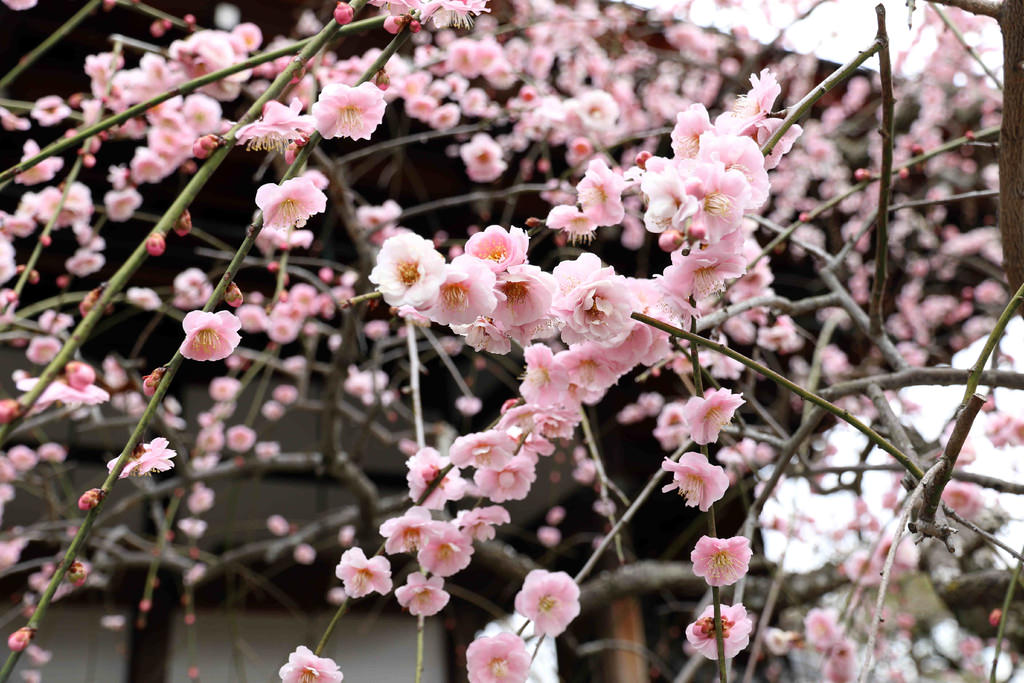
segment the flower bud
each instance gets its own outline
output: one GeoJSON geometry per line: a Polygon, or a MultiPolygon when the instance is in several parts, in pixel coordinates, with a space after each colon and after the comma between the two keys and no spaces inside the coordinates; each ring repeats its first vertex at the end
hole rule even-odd
{"type": "Polygon", "coordinates": [[[173,230],[178,236],[183,237],[189,234],[192,228],[192,221],[189,210],[185,209],[179,217],[174,226],[173,230]]]}
{"type": "Polygon", "coordinates": [[[386,18],[383,27],[387,32],[394,35],[399,33],[404,25],[405,22],[404,17],[393,16],[393,15],[386,18]]]}
{"type": "Polygon", "coordinates": [[[71,361],[65,367],[65,375],[68,383],[71,387],[79,390],[83,390],[94,383],[96,379],[96,374],[93,368],[86,363],[78,361],[71,361]]]}
{"type": "Polygon", "coordinates": [[[102,286],[92,289],[79,305],[79,312],[84,316],[88,314],[96,304],[101,296],[103,290],[102,286]]]}
{"type": "Polygon", "coordinates": [[[333,15],[335,20],[338,24],[343,26],[350,23],[354,17],[354,10],[348,3],[342,2],[338,2],[333,15]]]}
{"type": "Polygon", "coordinates": [[[643,151],[638,153],[635,159],[635,164],[642,169],[646,170],[646,163],[653,155],[648,151],[643,151]]]}
{"type": "Polygon", "coordinates": [[[146,249],[150,256],[158,257],[164,253],[166,248],[166,241],[162,233],[154,232],[149,234],[146,241],[146,249]]]}
{"type": "Polygon", "coordinates": [[[10,635],[8,639],[8,647],[13,651],[22,651],[27,647],[34,636],[35,629],[28,627],[22,627],[10,635]]]}
{"type": "Polygon", "coordinates": [[[1002,610],[999,608],[994,608],[990,613],[988,617],[988,621],[992,627],[998,627],[999,624],[1002,618],[1002,610]]]}
{"type": "Polygon", "coordinates": [[[410,32],[414,34],[420,32],[422,27],[420,21],[413,19],[408,22],[410,32]]]}
{"type": "Polygon", "coordinates": [[[234,282],[230,282],[225,291],[224,300],[229,306],[237,308],[239,306],[244,302],[244,297],[238,286],[234,282]]]}
{"type": "Polygon", "coordinates": [[[870,179],[871,175],[870,171],[865,168],[859,168],[854,171],[854,179],[860,182],[870,179]]]}
{"type": "Polygon", "coordinates": [[[8,424],[19,416],[21,412],[20,404],[14,399],[4,399],[0,401],[0,424],[8,424]]]}
{"type": "Polygon", "coordinates": [[[385,70],[382,69],[377,71],[373,78],[373,82],[380,90],[385,91],[387,90],[390,84],[390,79],[385,70]]]}
{"type": "Polygon", "coordinates": [[[76,587],[82,586],[88,578],[88,572],[84,564],[78,561],[73,561],[67,572],[66,576],[71,583],[76,587]]]}
{"type": "Polygon", "coordinates": [[[199,159],[206,159],[223,143],[219,136],[211,134],[200,136],[193,144],[193,156],[199,159]]]}
{"type": "Polygon", "coordinates": [[[163,367],[158,367],[149,374],[143,377],[143,393],[148,397],[152,397],[156,391],[167,370],[163,367]]]}
{"type": "Polygon", "coordinates": [[[164,23],[160,20],[155,20],[150,26],[150,34],[155,38],[159,38],[163,36],[166,32],[166,28],[164,27],[164,23]]]}
{"type": "Polygon", "coordinates": [[[528,217],[525,221],[525,226],[529,228],[535,228],[540,226],[544,224],[544,221],[536,217],[528,217]]]}
{"type": "Polygon", "coordinates": [[[684,235],[679,230],[666,230],[659,235],[658,242],[659,248],[666,252],[670,253],[682,247],[685,241],[684,235]]]}
{"type": "Polygon", "coordinates": [[[102,489],[96,488],[88,490],[81,495],[78,501],[78,506],[80,510],[86,512],[93,509],[98,506],[98,505],[105,495],[102,489]]]}

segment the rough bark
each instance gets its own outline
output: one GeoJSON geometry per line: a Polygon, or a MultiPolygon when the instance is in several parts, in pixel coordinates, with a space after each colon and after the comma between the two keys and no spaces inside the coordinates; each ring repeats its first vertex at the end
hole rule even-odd
{"type": "Polygon", "coordinates": [[[1003,5],[1000,21],[1003,39],[1004,65],[1003,113],[999,145],[999,227],[1003,244],[1004,268],[1011,291],[1016,291],[1024,280],[1024,4],[1018,0],[1011,0],[1003,5]]]}

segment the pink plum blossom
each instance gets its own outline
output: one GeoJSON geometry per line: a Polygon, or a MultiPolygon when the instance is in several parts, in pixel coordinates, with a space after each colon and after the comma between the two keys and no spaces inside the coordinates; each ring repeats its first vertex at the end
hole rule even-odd
{"type": "Polygon", "coordinates": [[[684,302],[692,296],[699,301],[724,290],[726,280],[742,276],[746,271],[746,258],[739,252],[737,240],[724,239],[703,249],[693,249],[686,255],[679,251],[672,252],[672,264],[665,270],[660,282],[663,289],[684,302]]]}
{"type": "Polygon", "coordinates": [[[511,633],[503,633],[492,637],[479,637],[470,644],[466,652],[468,676],[470,683],[525,683],[528,677],[531,659],[524,642],[520,637],[511,633]]]}
{"type": "Polygon", "coordinates": [[[431,535],[417,553],[417,559],[422,566],[432,573],[442,577],[450,576],[466,568],[470,563],[474,550],[471,538],[459,530],[452,523],[442,522],[436,524],[431,535]]]}
{"type": "Polygon", "coordinates": [[[461,146],[459,153],[466,166],[468,175],[474,182],[490,182],[500,177],[508,167],[502,156],[502,149],[492,137],[485,133],[476,133],[469,142],[461,146]]]}
{"type": "Polygon", "coordinates": [[[279,673],[282,683],[309,683],[313,681],[317,683],[341,683],[344,677],[337,664],[332,659],[315,656],[306,646],[300,646],[289,655],[288,663],[281,667],[279,673]]]}
{"type": "Polygon", "coordinates": [[[445,281],[441,283],[436,301],[424,314],[438,324],[467,324],[473,322],[477,317],[489,315],[498,303],[494,293],[495,275],[493,271],[474,257],[464,254],[454,259],[452,263],[445,267],[445,281]]]}
{"type": "Polygon", "coordinates": [[[482,541],[494,539],[496,534],[494,527],[496,525],[509,523],[511,518],[508,512],[504,507],[497,505],[482,507],[477,507],[467,510],[460,510],[456,516],[455,523],[460,530],[475,540],[482,541]]]}
{"type": "Polygon", "coordinates": [[[359,598],[374,592],[384,595],[390,592],[392,585],[390,562],[384,556],[376,556],[368,559],[361,548],[355,547],[344,552],[335,572],[338,578],[342,580],[346,593],[353,598],[359,598]]]}
{"type": "MultiPolygon", "coordinates": [[[[748,645],[753,623],[742,604],[729,605],[721,605],[721,619],[725,658],[729,659],[734,657],[748,645]]],[[[686,628],[687,641],[702,655],[710,660],[718,660],[718,655],[713,605],[708,605],[697,620],[686,628]]]]}
{"type": "Polygon", "coordinates": [[[431,532],[434,524],[428,509],[421,506],[412,506],[403,515],[388,520],[382,523],[379,530],[381,535],[386,539],[385,547],[386,553],[393,554],[401,552],[415,552],[424,545],[431,532]]]}
{"type": "Polygon", "coordinates": [[[452,463],[458,467],[474,466],[478,468],[501,468],[511,460],[514,454],[516,444],[514,439],[503,431],[494,429],[482,432],[468,434],[455,439],[449,450],[449,457],[452,463]]]}
{"type": "Polygon", "coordinates": [[[508,267],[520,265],[526,261],[526,254],[530,239],[522,228],[512,227],[508,230],[501,226],[491,225],[482,231],[474,234],[467,240],[465,247],[465,253],[483,261],[494,271],[498,273],[505,271],[508,267]]]}
{"type": "Polygon", "coordinates": [[[732,585],[748,572],[749,561],[752,556],[749,539],[741,536],[725,539],[703,536],[697,543],[691,554],[694,574],[705,579],[710,586],[732,585]]]}
{"type": "Polygon", "coordinates": [[[742,397],[734,394],[728,389],[709,390],[703,398],[699,397],[693,397],[687,401],[683,411],[683,416],[690,429],[692,439],[698,444],[702,445],[715,442],[721,429],[730,422],[736,409],[744,403],[742,397]]]}
{"type": "Polygon", "coordinates": [[[482,468],[477,470],[474,476],[474,481],[484,495],[495,503],[500,503],[510,500],[521,500],[526,497],[533,483],[536,479],[536,468],[534,459],[525,454],[521,454],[513,457],[500,467],[494,468],[482,468]]]}
{"type": "Polygon", "coordinates": [[[804,620],[805,638],[810,645],[821,652],[825,652],[842,637],[842,630],[839,624],[839,615],[835,609],[814,608],[809,611],[804,620]]]}
{"type": "Polygon", "coordinates": [[[265,104],[260,119],[239,129],[236,136],[237,144],[246,144],[247,150],[274,151],[283,152],[288,145],[297,140],[305,140],[312,134],[315,128],[312,116],[301,114],[302,104],[298,98],[293,98],[289,107],[273,99],[265,104]]]}
{"type": "Polygon", "coordinates": [[[288,179],[281,184],[267,183],[258,188],[256,195],[256,203],[263,213],[264,228],[285,229],[304,226],[311,216],[326,211],[327,196],[306,177],[288,179]]]}
{"type": "Polygon", "coordinates": [[[554,637],[564,632],[568,625],[580,613],[579,596],[579,587],[566,572],[552,572],[537,569],[527,574],[522,588],[516,596],[514,602],[517,612],[532,620],[535,632],[554,637]]]}
{"type": "Polygon", "coordinates": [[[722,467],[709,464],[707,456],[694,452],[683,453],[677,463],[666,457],[662,464],[662,469],[673,474],[673,482],[663,487],[662,492],[678,490],[679,495],[684,497],[687,505],[696,506],[703,512],[708,511],[713,503],[722,498],[729,485],[729,479],[722,467]]]}
{"type": "Polygon", "coordinates": [[[428,309],[438,298],[441,286],[447,280],[444,257],[435,250],[431,242],[413,233],[407,232],[388,238],[384,243],[378,255],[376,264],[369,276],[369,280],[376,285],[386,302],[393,306],[409,305],[418,308],[428,309]]]}
{"type": "Polygon", "coordinates": [[[213,361],[225,359],[232,354],[242,339],[238,333],[241,326],[240,320],[233,314],[227,311],[212,313],[200,311],[192,311],[184,317],[183,326],[186,336],[179,350],[185,358],[201,361],[213,361]]]}
{"type": "Polygon", "coordinates": [[[627,184],[621,175],[611,170],[603,159],[597,158],[590,161],[584,176],[576,187],[579,202],[585,215],[597,225],[602,226],[616,225],[624,219],[625,211],[622,202],[622,193],[627,184]]]}
{"type": "Polygon", "coordinates": [[[382,122],[386,106],[383,93],[376,85],[366,82],[354,87],[343,83],[331,83],[324,88],[312,109],[317,131],[326,139],[344,137],[356,140],[369,140],[371,135],[382,122]]]}
{"type": "Polygon", "coordinates": [[[432,616],[440,611],[449,601],[450,597],[448,593],[443,590],[444,581],[441,577],[435,576],[428,579],[421,572],[414,572],[408,576],[407,583],[395,590],[395,595],[400,605],[408,610],[410,614],[417,616],[432,616]]]}
{"type": "MultiPolygon", "coordinates": [[[[175,466],[171,460],[177,456],[176,452],[168,447],[169,443],[166,438],[159,437],[146,444],[142,444],[130,455],[120,473],[118,478],[125,478],[129,476],[138,476],[170,470],[175,466]]],[[[113,472],[119,458],[115,458],[107,462],[108,471],[113,472]]]]}
{"type": "Polygon", "coordinates": [[[452,467],[444,476],[440,483],[434,487],[425,500],[420,500],[444,468],[450,464],[449,459],[440,455],[437,450],[431,447],[426,447],[417,451],[406,463],[408,469],[407,478],[411,499],[429,509],[440,509],[448,500],[460,500],[465,492],[466,485],[457,467],[452,467]]]}

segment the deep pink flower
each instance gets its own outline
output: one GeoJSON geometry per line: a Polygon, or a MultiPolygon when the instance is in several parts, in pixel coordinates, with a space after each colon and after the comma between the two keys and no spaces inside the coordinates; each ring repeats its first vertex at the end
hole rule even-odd
{"type": "Polygon", "coordinates": [[[184,317],[183,326],[186,336],[179,350],[185,358],[201,361],[212,361],[221,360],[231,355],[242,339],[238,333],[241,323],[235,315],[227,311],[212,313],[200,311],[192,311],[184,317]]]}
{"type": "Polygon", "coordinates": [[[287,180],[280,184],[268,183],[258,188],[256,195],[256,204],[263,211],[263,227],[273,229],[286,229],[304,226],[310,216],[326,211],[327,196],[307,177],[299,177],[287,180]]]}
{"type": "Polygon", "coordinates": [[[732,585],[747,573],[752,552],[749,540],[742,536],[723,539],[703,536],[697,543],[691,554],[694,574],[704,578],[710,586],[732,585]]]}
{"type": "Polygon", "coordinates": [[[289,655],[288,663],[281,667],[279,673],[282,683],[341,683],[344,677],[337,664],[332,659],[315,656],[306,646],[299,646],[294,652],[289,655]]]}
{"type": "Polygon", "coordinates": [[[391,570],[389,561],[384,556],[376,556],[368,559],[361,548],[355,547],[344,552],[339,563],[336,568],[336,576],[343,581],[345,591],[352,598],[362,597],[372,592],[377,592],[383,595],[389,593],[392,587],[391,570]]]}
{"type": "Polygon", "coordinates": [[[317,131],[325,138],[347,137],[356,140],[364,139],[369,140],[371,135],[382,122],[386,106],[383,93],[374,83],[366,82],[354,87],[341,83],[331,83],[324,88],[312,109],[317,131]]]}
{"type": "Polygon", "coordinates": [[[399,603],[413,615],[418,616],[431,616],[439,612],[449,601],[450,597],[448,593],[443,590],[444,580],[438,576],[427,578],[421,572],[415,572],[409,575],[406,584],[396,589],[395,594],[399,603]]]}
{"type": "MultiPolygon", "coordinates": [[[[753,624],[742,603],[730,606],[722,605],[721,610],[722,631],[724,644],[724,656],[728,659],[734,657],[748,645],[753,624]]],[[[718,660],[717,644],[714,623],[714,605],[708,605],[697,620],[686,628],[687,641],[703,656],[712,660],[718,660]]]]}
{"type": "Polygon", "coordinates": [[[682,455],[677,463],[666,457],[662,464],[662,469],[673,473],[673,482],[663,487],[662,492],[677,490],[686,500],[686,505],[697,506],[703,512],[708,511],[713,503],[722,498],[729,485],[729,478],[722,467],[710,464],[706,456],[695,452],[687,452],[682,455]]]}
{"type": "Polygon", "coordinates": [[[533,621],[535,632],[555,637],[564,632],[570,622],[578,616],[580,611],[579,597],[580,593],[578,586],[567,573],[542,570],[532,570],[526,577],[522,588],[515,598],[514,604],[517,612],[533,621]]]}
{"type": "Polygon", "coordinates": [[[744,403],[743,397],[733,394],[729,389],[718,389],[707,392],[704,398],[694,397],[688,400],[683,410],[683,416],[690,429],[691,437],[697,444],[704,445],[717,441],[720,430],[730,422],[736,409],[744,403]]]}
{"type": "Polygon", "coordinates": [[[529,674],[530,656],[522,639],[511,633],[502,633],[497,636],[476,638],[469,646],[466,653],[468,676],[470,683],[525,683],[529,674]]]}

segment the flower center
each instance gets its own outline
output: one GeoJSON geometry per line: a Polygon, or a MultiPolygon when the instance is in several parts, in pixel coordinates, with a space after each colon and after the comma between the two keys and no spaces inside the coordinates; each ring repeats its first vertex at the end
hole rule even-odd
{"type": "Polygon", "coordinates": [[[441,296],[446,307],[450,309],[463,310],[467,307],[468,295],[466,288],[461,284],[452,284],[442,287],[441,296]]]}
{"type": "Polygon", "coordinates": [[[339,118],[341,123],[346,127],[350,129],[359,126],[362,119],[362,115],[360,109],[354,105],[349,105],[342,108],[339,112],[339,118]]]}
{"type": "MultiPolygon", "coordinates": [[[[715,638],[714,618],[709,616],[699,619],[696,623],[696,631],[708,638],[715,638]]],[[[735,623],[723,615],[721,618],[722,625],[723,639],[729,637],[731,628],[735,623]]]]}
{"type": "Polygon", "coordinates": [[[695,295],[698,299],[706,297],[723,288],[723,283],[717,275],[715,266],[706,266],[695,270],[693,274],[695,295]]]}
{"type": "Polygon", "coordinates": [[[526,283],[518,281],[512,281],[506,283],[502,286],[502,290],[506,297],[509,306],[514,306],[522,302],[528,295],[529,289],[526,283]]]}
{"type": "Polygon", "coordinates": [[[399,279],[404,286],[409,287],[416,283],[419,279],[420,275],[418,263],[408,261],[398,264],[397,271],[399,279]]]}
{"type": "Polygon", "coordinates": [[[701,477],[691,474],[684,475],[679,483],[679,494],[686,498],[688,504],[693,505],[697,505],[702,497],[704,488],[704,482],[701,477]]]}
{"type": "Polygon", "coordinates": [[[501,658],[495,658],[490,663],[490,667],[491,675],[495,678],[504,678],[508,675],[509,671],[508,665],[506,660],[501,658]]]}
{"type": "Polygon", "coordinates": [[[549,612],[557,605],[557,601],[550,596],[546,595],[539,600],[538,605],[539,609],[543,612],[549,612]]]}
{"type": "Polygon", "coordinates": [[[199,348],[206,351],[213,350],[217,346],[220,339],[218,334],[214,329],[206,328],[197,332],[194,338],[194,345],[199,348]]]}
{"type": "Polygon", "coordinates": [[[705,196],[703,204],[704,211],[712,216],[723,217],[729,213],[732,203],[729,197],[723,193],[719,192],[711,192],[705,196]]]}
{"type": "Polygon", "coordinates": [[[313,683],[320,678],[319,672],[312,667],[308,666],[303,669],[303,673],[299,679],[299,683],[313,683]]]}
{"type": "Polygon", "coordinates": [[[291,141],[276,131],[269,131],[262,135],[250,138],[245,148],[250,151],[272,151],[283,152],[291,141]]]}
{"type": "Polygon", "coordinates": [[[737,567],[737,563],[732,555],[726,549],[713,554],[709,563],[709,573],[716,577],[726,576],[732,573],[737,567]]]}

